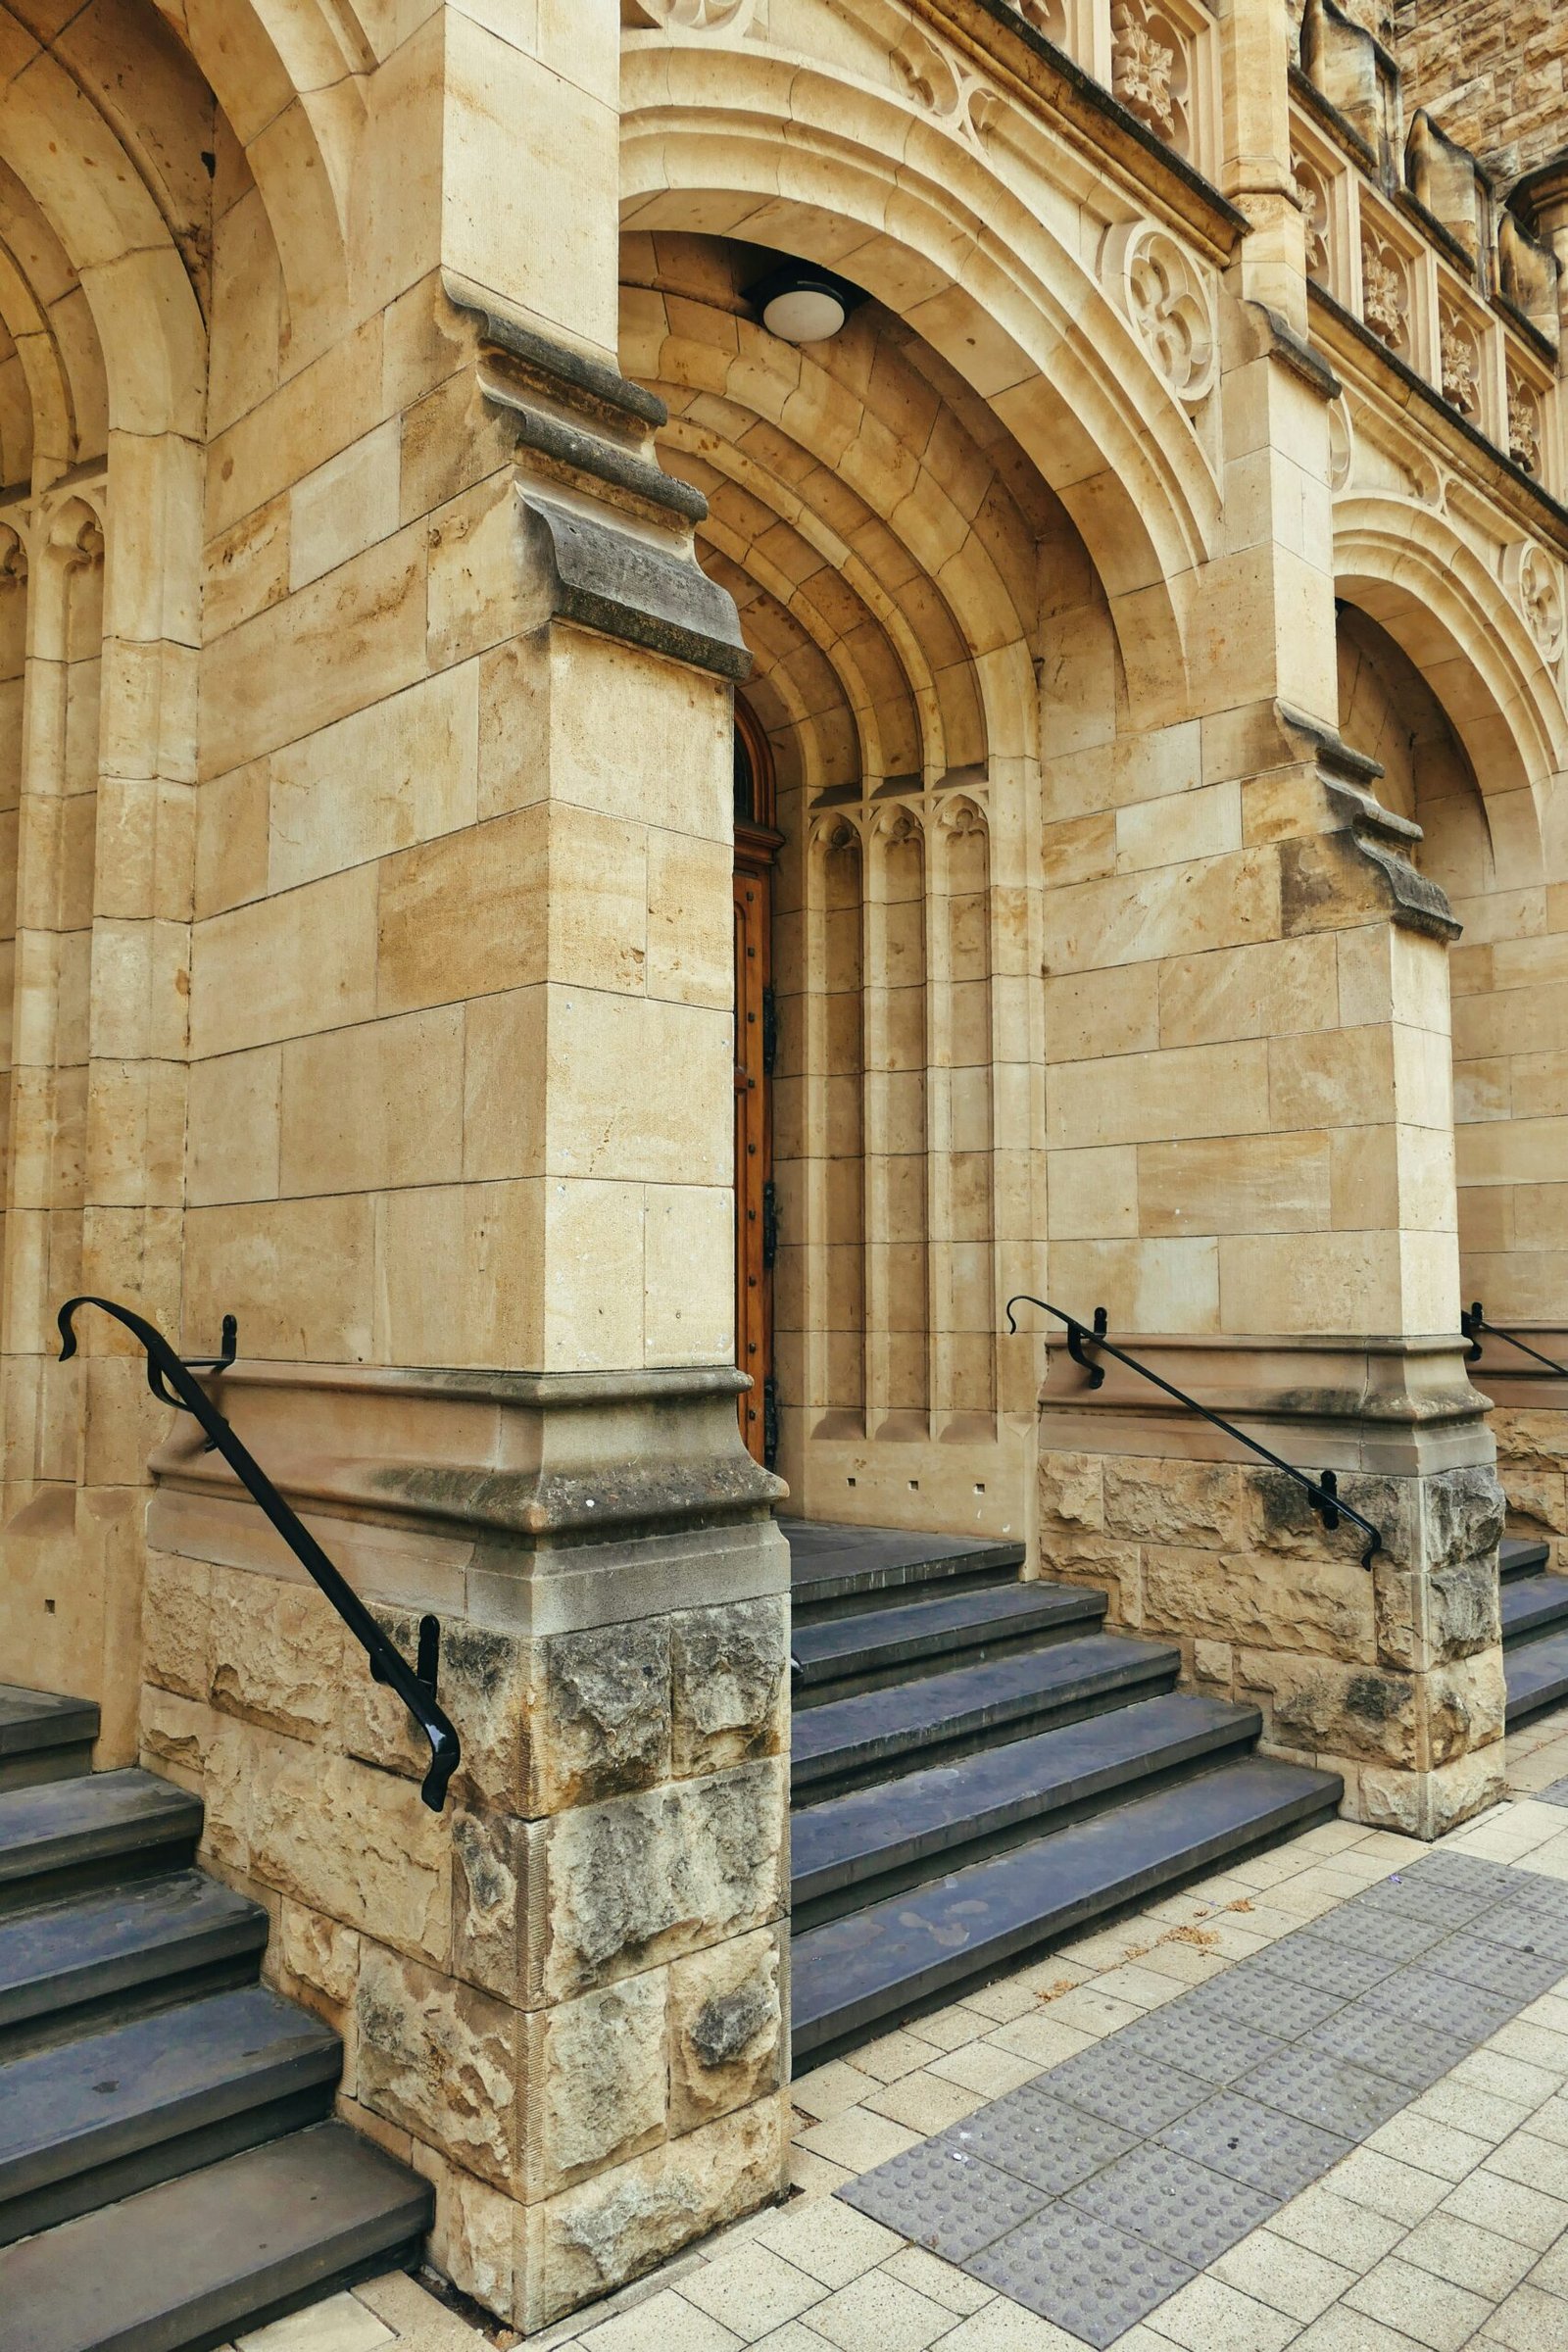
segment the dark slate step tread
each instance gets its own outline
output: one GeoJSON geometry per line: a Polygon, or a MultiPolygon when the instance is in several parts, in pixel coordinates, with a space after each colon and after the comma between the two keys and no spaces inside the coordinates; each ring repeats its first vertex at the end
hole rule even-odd
{"type": "Polygon", "coordinates": [[[197,1969],[260,1953],[267,1941],[268,1918],[264,1908],[192,1869],[0,1918],[0,2030],[185,1975],[197,1969]]]}
{"type": "Polygon", "coordinates": [[[1568,1630],[1530,1642],[1524,1642],[1505,1651],[1506,1724],[1510,1727],[1568,1699],[1568,1630]]]}
{"type": "Polygon", "coordinates": [[[1024,1544],[964,1536],[940,1535],[781,1518],[778,1525],[790,1544],[794,1599],[798,1613],[814,1603],[889,1592],[897,1596],[910,1586],[940,1585],[956,1578],[1003,1581],[1016,1573],[1026,1557],[1024,1544]]]}
{"type": "Polygon", "coordinates": [[[331,2292],[415,2260],[433,2208],[431,2185],[339,2124],[323,2124],[223,2161],[36,2235],[0,2252],[0,2326],[5,2343],[29,2352],[178,2352],[224,2342],[331,2292]]]}
{"type": "Polygon", "coordinates": [[[1097,1623],[1105,1615],[1106,1597],[1102,1592],[1054,1582],[980,1588],[795,1627],[791,1645],[800,1683],[805,1687],[841,1680],[856,1672],[882,1671],[996,1641],[1013,1641],[1070,1626],[1097,1623]]]}
{"type": "Polygon", "coordinates": [[[329,2104],[343,2063],[339,2037],[317,2017],[257,1984],[190,2002],[0,2066],[0,2229],[9,2203],[230,2120],[246,2111],[319,2088],[329,2104]]]}
{"type": "Polygon", "coordinates": [[[1069,1806],[1112,1797],[1152,1773],[1168,1771],[1229,1747],[1250,1745],[1262,1729],[1257,1708],[1195,1695],[1172,1693],[1145,1700],[872,1788],[826,1800],[796,1813],[792,1822],[793,1902],[798,1906],[953,1850],[1069,1806]]]}
{"type": "Polygon", "coordinates": [[[0,1758],[18,1756],[45,1748],[91,1743],[99,1734],[99,1708],[90,1701],[0,1684],[0,1758]]]}
{"type": "Polygon", "coordinates": [[[1119,1691],[1147,1696],[1150,1685],[1171,1687],[1179,1670],[1179,1651],[1172,1645],[1118,1636],[1095,1635],[801,1710],[796,1716],[792,1736],[792,1771],[797,1789],[848,1771],[895,1759],[918,1748],[1051,1715],[1063,1719],[1090,1712],[1119,1691]]]}
{"type": "Polygon", "coordinates": [[[204,1810],[199,1800],[172,1784],[140,1770],[129,1769],[49,1783],[0,1793],[0,1887],[58,1870],[110,1861],[150,1849],[193,1849],[201,1831],[204,1810]]]}
{"type": "Polygon", "coordinates": [[[1519,1578],[1529,1577],[1546,1569],[1549,1561],[1549,1546],[1543,1541],[1504,1537],[1500,1545],[1500,1576],[1504,1585],[1519,1578]]]}
{"type": "Polygon", "coordinates": [[[1555,1627],[1568,1624],[1568,1577],[1542,1575],[1514,1579],[1500,1588],[1501,1624],[1503,1643],[1510,1646],[1555,1627]]]}
{"type": "Polygon", "coordinates": [[[978,1976],[995,1971],[1028,1949],[1070,1932],[1095,1915],[1115,1909],[1337,1805],[1344,1791],[1340,1776],[1254,1756],[1214,1769],[946,1877],[932,1885],[804,1932],[792,1940],[793,2043],[797,2058],[817,2051],[978,1976]]]}

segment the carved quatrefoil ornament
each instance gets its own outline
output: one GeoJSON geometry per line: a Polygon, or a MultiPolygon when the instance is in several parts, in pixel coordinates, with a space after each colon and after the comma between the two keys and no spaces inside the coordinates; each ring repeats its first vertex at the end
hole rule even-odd
{"type": "Polygon", "coordinates": [[[1558,566],[1537,543],[1524,540],[1508,550],[1504,560],[1504,579],[1520,611],[1533,639],[1544,662],[1555,664],[1561,658],[1568,642],[1568,616],[1565,612],[1563,586],[1558,566]]]}
{"type": "Polygon", "coordinates": [[[622,0],[622,21],[657,28],[714,29],[737,26],[739,20],[750,16],[755,0],[622,0]]]}
{"type": "Polygon", "coordinates": [[[1179,242],[1156,222],[1128,223],[1112,231],[1105,247],[1103,274],[1106,287],[1131,323],[1160,376],[1184,405],[1197,409],[1213,389],[1217,363],[1217,341],[1210,291],[1201,270],[1179,242]]]}

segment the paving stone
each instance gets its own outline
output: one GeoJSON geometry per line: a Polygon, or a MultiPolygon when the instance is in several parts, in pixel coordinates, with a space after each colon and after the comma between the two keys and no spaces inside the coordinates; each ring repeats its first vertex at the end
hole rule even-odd
{"type": "Polygon", "coordinates": [[[1450,2281],[1496,2301],[1507,2295],[1533,2267],[1533,2250],[1488,2230],[1440,2212],[1420,2222],[1399,2248],[1400,2258],[1450,2281]]]}
{"type": "Polygon", "coordinates": [[[1405,2234],[1405,2225],[1363,2202],[1353,2202],[1337,2192],[1345,2175],[1339,2169],[1324,2181],[1312,2186],[1283,2206],[1270,2225],[1270,2231],[1360,2275],[1375,2265],[1405,2234]]]}
{"type": "Polygon", "coordinates": [[[1544,2253],[1568,2228],[1568,2203],[1481,2168],[1450,2189],[1444,2199],[1442,2210],[1544,2253]]]}
{"type": "Polygon", "coordinates": [[[1352,2151],[1352,2140],[1263,2106],[1230,2090],[1161,2132],[1160,2142],[1202,2164],[1282,2199],[1293,2196],[1352,2151]]]}
{"type": "Polygon", "coordinates": [[[1443,1974],[1423,1963],[1403,1970],[1371,1990],[1360,2004],[1478,2045],[1516,2016],[1520,2003],[1443,1974]]]}
{"type": "Polygon", "coordinates": [[[1049,2192],[938,2138],[910,2149],[839,2190],[840,2199],[947,2260],[959,2264],[1042,2207],[1049,2192]]]}
{"type": "Polygon", "coordinates": [[[1333,1991],[1298,1984],[1277,1976],[1251,1975],[1238,1967],[1204,1987],[1182,1996],[1179,2008],[1188,2017],[1224,2024],[1234,2021],[1278,2040],[1293,2040],[1326,2020],[1354,1996],[1348,1990],[1333,1991]]]}
{"type": "Polygon", "coordinates": [[[1433,2352],[1459,2352],[1493,2310],[1489,2300],[1414,2267],[1397,2256],[1391,2256],[1346,2292],[1345,2305],[1402,2331],[1433,2352]]]}
{"type": "Polygon", "coordinates": [[[1552,1804],[1563,1807],[1568,1807],[1568,1779],[1559,1779],[1544,1788],[1535,1792],[1535,1801],[1552,1804]]]}
{"type": "Polygon", "coordinates": [[[1073,2333],[1102,2352],[1196,2275],[1190,2267],[1064,2203],[1055,2203],[965,2264],[966,2269],[1015,2301],[1073,2333]]]}
{"type": "Polygon", "coordinates": [[[1445,1938],[1425,1955],[1421,1966],[1518,2003],[1527,2003],[1546,1993],[1562,1975],[1559,1963],[1536,1952],[1503,1945],[1472,1931],[1461,1931],[1445,1938]]]}
{"type": "Polygon", "coordinates": [[[1348,1946],[1328,1943],[1298,1932],[1284,1938],[1240,1965],[1247,1970],[1285,1980],[1324,1992],[1342,1994],[1346,2000],[1353,1999],[1396,1971],[1401,1962],[1348,1946]]]}
{"type": "Polygon", "coordinates": [[[1475,1888],[1495,1891],[1507,1884],[1511,1875],[1506,1867],[1462,1851],[1445,1850],[1426,1854],[1410,1867],[1426,1883],[1450,1885],[1462,1889],[1475,1888]]]}
{"type": "Polygon", "coordinates": [[[907,2246],[882,2266],[885,2273],[960,2316],[972,2314],[992,2299],[990,2290],[957,2268],[918,2247],[907,2246]]]}
{"type": "Polygon", "coordinates": [[[1470,2054],[1474,2039],[1444,2034],[1399,2018],[1393,2011],[1375,2008],[1364,1999],[1348,2006],[1301,2040],[1299,2046],[1364,2066],[1417,2091],[1426,2089],[1470,2054]]]}
{"type": "Polygon", "coordinates": [[[1219,2258],[1213,2268],[1217,2278],[1303,2324],[1316,2318],[1336,2301],[1358,2275],[1358,2271],[1296,2243],[1270,2227],[1257,2231],[1219,2258]]]}
{"type": "Polygon", "coordinates": [[[680,2292],[684,2299],[747,2343],[796,2319],[829,2290],[767,2248],[748,2239],[714,2260],[681,2277],[680,2292]]]}
{"type": "Polygon", "coordinates": [[[1486,2324],[1484,2344],[1505,2347],[1507,2352],[1561,2352],[1568,2339],[1568,2303],[1528,2281],[1515,2290],[1486,2324]]]}
{"type": "Polygon", "coordinates": [[[1350,2139],[1365,2137],[1409,2103],[1409,2088],[1349,2060],[1336,2059],[1325,2051],[1295,2044],[1237,2080],[1236,2092],[1350,2139]]]}
{"type": "Polygon", "coordinates": [[[1136,2149],[1068,2193],[1067,2202],[1102,2222],[1147,2241],[1198,2270],[1202,2269],[1272,2216],[1280,2200],[1218,2174],[1154,2142],[1136,2149]]]}
{"type": "Polygon", "coordinates": [[[1088,2113],[1136,2133],[1148,2135],[1205,2101],[1212,2093],[1211,2083],[1125,2048],[1123,2036],[1117,2035],[1056,2067],[1049,2077],[1049,2091],[1088,2113]]]}
{"type": "Polygon", "coordinates": [[[1476,1924],[1474,1932],[1494,1943],[1537,1954],[1568,1968],[1568,1926],[1541,1906],[1516,1903],[1485,1913],[1476,1924]]]}
{"type": "Polygon", "coordinates": [[[920,2352],[954,2328],[954,2313],[880,2271],[866,2274],[812,2307],[808,2328],[844,2352],[920,2352]]]}
{"type": "Polygon", "coordinates": [[[999,2168],[1050,2195],[1059,2195],[1135,2147],[1138,2133],[1085,2113],[1031,2083],[985,2108],[944,2134],[944,2146],[999,2168]]]}
{"type": "Polygon", "coordinates": [[[1226,2083],[1284,2045],[1281,2039],[1240,2025],[1187,2017],[1184,2002],[1176,2002],[1124,2030],[1116,2038],[1118,2047],[1216,2084],[1226,2083]]]}
{"type": "Polygon", "coordinates": [[[1415,1959],[1440,1939],[1444,1932],[1441,1926],[1377,1904],[1364,1895],[1347,1901],[1298,1932],[1340,1949],[1348,1946],[1398,1963],[1415,1959]]]}
{"type": "Polygon", "coordinates": [[[1155,2325],[1159,2337],[1186,2348],[1186,2352],[1281,2352],[1298,2336],[1297,2325],[1277,2311],[1213,2277],[1207,2275],[1192,2281],[1159,2309],[1155,2325]]]}

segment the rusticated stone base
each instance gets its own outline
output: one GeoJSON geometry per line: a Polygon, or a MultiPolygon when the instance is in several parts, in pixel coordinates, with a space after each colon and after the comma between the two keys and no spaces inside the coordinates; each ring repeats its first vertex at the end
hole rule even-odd
{"type": "MultiPolygon", "coordinates": [[[[1546,1544],[1551,1572],[1568,1575],[1568,1381],[1533,1369],[1526,1357],[1506,1363],[1510,1351],[1503,1343],[1488,1337],[1483,1359],[1471,1376],[1494,1401],[1491,1423],[1497,1446],[1498,1470],[1507,1499],[1509,1534],[1546,1544]]],[[[1568,1330],[1533,1328],[1522,1335],[1556,1361],[1568,1362],[1568,1330]]]]}
{"type": "MultiPolygon", "coordinates": [[[[345,2039],[342,2112],[435,2182],[434,2257],[467,2293],[526,2329],[540,2328],[779,2192],[786,2177],[788,1552],[768,1514],[776,1486],[739,1454],[731,1378],[608,1382],[597,1406],[577,1379],[554,1429],[540,1384],[492,1384],[487,1408],[500,1467],[471,1461],[385,1468],[388,1398],[408,1433],[410,1381],[344,1374],[322,1411],[318,1372],[290,1396],[286,1381],[239,1373],[224,1398],[240,1432],[328,1504],[314,1523],[406,1654],[413,1654],[423,1576],[440,1589],[440,1694],[465,1750],[442,1817],[418,1802],[424,1751],[395,1696],[371,1682],[358,1645],[209,1458],[180,1446],[162,1456],[147,1585],[143,1756],[205,1794],[207,1863],[268,1903],[278,1923],[267,1963],[273,1983],[328,2018],[345,2039]],[[447,1509],[419,1540],[415,1506],[369,1512],[359,1498],[372,1483],[440,1488],[447,1509]],[[642,1438],[642,1461],[621,1467],[617,1525],[579,1533],[590,1512],[614,1507],[612,1439],[642,1438]],[[302,1446],[307,1419],[339,1440],[331,1456],[302,1446]],[[465,1531],[453,1500],[466,1493],[476,1524],[465,1531]],[[270,1442],[245,1425],[254,1401],[270,1442]]],[[[472,1439],[476,1385],[453,1383],[449,1417],[433,1376],[416,1396],[422,1436],[472,1439]]]]}
{"type": "Polygon", "coordinates": [[[1334,1467],[1343,1498],[1380,1529],[1385,1545],[1368,1571],[1353,1522],[1327,1532],[1297,1482],[1260,1463],[1199,1418],[1170,1407],[1122,1370],[1091,1396],[1077,1367],[1055,1369],[1043,1398],[1039,1537],[1043,1572],[1102,1586],[1110,1595],[1109,1623],[1179,1642],[1187,1686],[1258,1705],[1268,1751],[1341,1772],[1351,1816],[1430,1839],[1501,1795],[1504,1700],[1497,1595],[1497,1549],[1504,1512],[1477,1396],[1424,1375],[1409,1383],[1345,1380],[1340,1409],[1318,1362],[1318,1380],[1270,1396],[1257,1377],[1262,1350],[1157,1341],[1128,1344],[1165,1375],[1313,1474],[1334,1467]]]}

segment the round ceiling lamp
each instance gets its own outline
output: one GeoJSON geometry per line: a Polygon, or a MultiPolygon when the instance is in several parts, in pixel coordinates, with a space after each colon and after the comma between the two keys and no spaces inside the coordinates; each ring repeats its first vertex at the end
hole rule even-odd
{"type": "Polygon", "coordinates": [[[826,342],[841,332],[853,309],[864,298],[858,289],[829,271],[800,263],[788,263],[750,288],[747,297],[768,332],[795,346],[826,342]]]}

